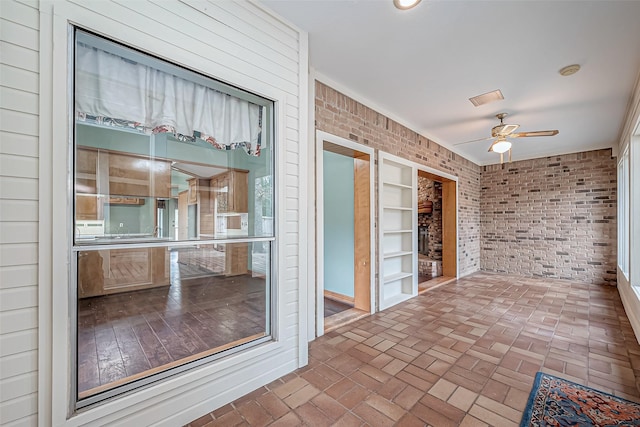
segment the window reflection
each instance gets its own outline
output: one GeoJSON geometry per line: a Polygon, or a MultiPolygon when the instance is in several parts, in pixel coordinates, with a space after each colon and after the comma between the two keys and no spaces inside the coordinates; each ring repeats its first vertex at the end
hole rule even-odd
{"type": "Polygon", "coordinates": [[[263,243],[235,243],[187,247],[95,250],[78,252],[79,299],[78,304],[78,392],[80,399],[148,375],[150,370],[171,368],[188,361],[214,354],[271,334],[268,318],[269,290],[269,251],[263,250],[263,243]]]}
{"type": "Polygon", "coordinates": [[[78,408],[138,386],[137,380],[151,381],[166,376],[189,363],[234,351],[271,338],[271,295],[274,284],[270,272],[275,235],[274,228],[272,102],[81,31],[76,31],[74,116],[74,231],[73,248],[77,270],[77,363],[76,380],[78,408]]]}

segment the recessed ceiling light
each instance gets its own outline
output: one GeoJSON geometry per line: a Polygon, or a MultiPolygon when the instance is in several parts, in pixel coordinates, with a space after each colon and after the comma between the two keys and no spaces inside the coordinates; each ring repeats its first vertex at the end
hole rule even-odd
{"type": "Polygon", "coordinates": [[[402,10],[406,10],[415,7],[422,0],[393,0],[393,3],[395,7],[402,10]]]}
{"type": "Polygon", "coordinates": [[[559,70],[559,74],[563,76],[569,76],[574,74],[578,72],[581,68],[579,64],[573,64],[565,67],[559,70]]]}
{"type": "Polygon", "coordinates": [[[499,89],[491,92],[486,93],[470,98],[469,99],[472,104],[477,107],[488,103],[504,99],[504,97],[499,89]]]}

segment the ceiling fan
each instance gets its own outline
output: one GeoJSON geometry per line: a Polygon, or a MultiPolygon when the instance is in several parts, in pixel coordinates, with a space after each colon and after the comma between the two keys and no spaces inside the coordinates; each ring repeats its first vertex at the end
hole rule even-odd
{"type": "Polygon", "coordinates": [[[491,136],[489,137],[459,143],[453,145],[461,145],[496,138],[489,148],[488,152],[495,152],[500,154],[501,163],[503,163],[503,153],[509,151],[509,161],[511,161],[511,151],[512,143],[506,139],[509,138],[532,137],[552,136],[556,135],[560,132],[557,130],[551,130],[524,132],[513,133],[521,126],[517,124],[505,124],[503,121],[507,114],[508,113],[499,113],[495,116],[500,120],[500,124],[494,126],[491,130],[491,136]]]}

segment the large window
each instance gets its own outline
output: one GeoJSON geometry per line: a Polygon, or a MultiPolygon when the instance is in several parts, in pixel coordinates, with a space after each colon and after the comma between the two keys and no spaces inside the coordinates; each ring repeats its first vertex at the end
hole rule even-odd
{"type": "Polygon", "coordinates": [[[621,271],[629,281],[629,242],[630,226],[629,222],[630,196],[629,187],[630,189],[629,156],[629,147],[627,146],[620,157],[618,164],[618,216],[619,220],[618,225],[618,265],[621,271]]]}
{"type": "Polygon", "coordinates": [[[272,269],[275,239],[273,116],[273,102],[90,34],[77,29],[75,37],[73,187],[74,214],[73,241],[76,350],[75,389],[78,408],[149,383],[216,358],[271,339],[273,282],[272,269]]]}

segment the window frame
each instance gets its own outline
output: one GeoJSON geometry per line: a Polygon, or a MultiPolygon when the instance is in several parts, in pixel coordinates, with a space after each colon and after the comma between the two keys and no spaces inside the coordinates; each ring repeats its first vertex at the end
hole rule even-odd
{"type": "Polygon", "coordinates": [[[618,189],[618,193],[617,197],[618,203],[618,242],[617,265],[624,277],[629,280],[630,247],[629,243],[630,227],[630,214],[629,210],[630,204],[630,166],[629,147],[627,144],[619,158],[617,167],[618,189]]]}
{"type": "Polygon", "coordinates": [[[636,292],[640,297],[640,269],[639,265],[640,261],[640,120],[636,126],[635,134],[631,136],[630,140],[626,148],[629,157],[628,162],[628,191],[629,195],[628,214],[628,220],[627,237],[629,245],[628,253],[629,257],[629,273],[627,279],[636,292]]]}
{"type": "MultiPolygon", "coordinates": [[[[277,341],[275,310],[278,284],[276,271],[277,259],[276,249],[279,241],[277,226],[274,226],[273,235],[266,237],[256,236],[244,238],[216,238],[193,240],[173,240],[162,243],[83,244],[75,240],[76,180],[76,148],[75,90],[72,91],[68,102],[70,120],[69,137],[69,171],[71,183],[68,187],[68,200],[71,205],[69,247],[69,293],[71,353],[70,351],[72,412],[109,401],[120,396],[226,357],[268,342],[277,341]],[[265,336],[223,351],[210,354],[199,359],[184,363],[118,386],[82,399],[78,398],[78,367],[77,363],[78,333],[78,253],[89,251],[163,247],[184,247],[196,245],[231,244],[254,243],[269,242],[268,295],[266,307],[268,321],[265,325],[267,332],[265,336]]],[[[274,223],[278,223],[278,205],[276,172],[278,156],[274,130],[275,100],[264,98],[221,82],[213,77],[208,77],[172,62],[93,33],[78,26],[71,26],[69,64],[71,87],[75,89],[75,49],[79,33],[87,34],[101,42],[115,44],[118,54],[122,53],[132,59],[139,59],[177,75],[184,73],[183,77],[220,91],[258,104],[265,108],[265,119],[263,130],[273,154],[270,159],[272,175],[273,209],[274,223]]]]}

